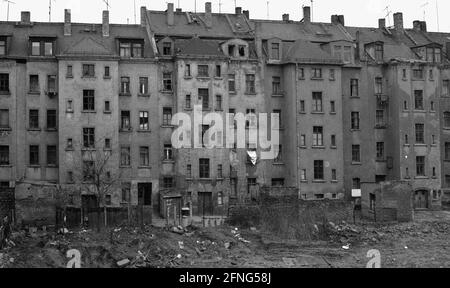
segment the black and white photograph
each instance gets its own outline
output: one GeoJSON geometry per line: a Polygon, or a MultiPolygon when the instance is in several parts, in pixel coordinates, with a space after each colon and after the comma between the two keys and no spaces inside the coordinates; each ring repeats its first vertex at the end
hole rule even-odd
{"type": "MultiPolygon", "coordinates": [[[[383,268],[450,268],[450,17],[450,1],[444,0],[124,0],[0,0],[0,268],[113,268],[121,270],[144,268],[170,272],[168,287],[204,286],[216,287],[273,286],[281,279],[275,268],[383,268]]],[[[281,269],[294,278],[297,269],[281,269]]]]}

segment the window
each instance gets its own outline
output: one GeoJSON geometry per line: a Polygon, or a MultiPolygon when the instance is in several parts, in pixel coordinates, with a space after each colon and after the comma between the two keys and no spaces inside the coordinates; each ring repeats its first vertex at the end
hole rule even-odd
{"type": "Polygon", "coordinates": [[[324,180],[324,165],[323,160],[315,160],[314,163],[314,180],[324,180]]]}
{"type": "Polygon", "coordinates": [[[444,156],[445,154],[444,158],[446,161],[450,161],[450,142],[445,142],[444,156]]]}
{"type": "Polygon", "coordinates": [[[375,77],[375,94],[379,95],[383,93],[383,79],[381,77],[377,77],[376,79],[375,77]]]}
{"type": "Polygon", "coordinates": [[[256,122],[256,109],[250,108],[251,109],[246,109],[246,118],[249,120],[246,120],[246,128],[252,127],[256,127],[257,123],[256,122]]]}
{"type": "Polygon", "coordinates": [[[190,64],[186,64],[185,71],[185,77],[191,77],[191,66],[190,64]]]}
{"type": "Polygon", "coordinates": [[[110,74],[110,68],[109,66],[105,66],[104,69],[104,78],[108,78],[111,77],[110,74]]]}
{"type": "Polygon", "coordinates": [[[351,112],[351,129],[354,130],[359,130],[360,128],[360,116],[359,112],[351,112]]]}
{"type": "Polygon", "coordinates": [[[0,73],[0,92],[7,93],[9,93],[9,74],[4,73],[0,73]]]}
{"type": "Polygon", "coordinates": [[[229,92],[236,92],[236,89],[235,74],[229,74],[228,77],[228,88],[229,92]]]}
{"type": "Polygon", "coordinates": [[[403,109],[406,111],[409,109],[408,104],[408,102],[406,101],[404,101],[403,109]]]}
{"type": "Polygon", "coordinates": [[[163,110],[163,126],[170,126],[172,121],[172,108],[170,107],[164,107],[163,110]]]}
{"type": "Polygon", "coordinates": [[[413,78],[418,80],[422,80],[424,77],[423,73],[423,69],[421,68],[415,68],[417,69],[413,69],[413,78]]]}
{"type": "Polygon", "coordinates": [[[47,129],[57,129],[57,114],[56,110],[50,109],[48,110],[47,111],[47,129]]]}
{"type": "Polygon", "coordinates": [[[139,129],[142,130],[149,130],[149,113],[146,111],[140,111],[139,114],[139,129]]]}
{"type": "Polygon", "coordinates": [[[203,147],[205,147],[209,144],[208,143],[209,138],[207,136],[205,140],[205,136],[207,132],[210,128],[210,126],[208,125],[201,125],[201,133],[200,137],[201,137],[200,141],[201,141],[203,147]]]}
{"type": "Polygon", "coordinates": [[[228,48],[228,55],[232,57],[236,56],[235,55],[235,45],[229,45],[228,48]]]}
{"type": "Polygon", "coordinates": [[[245,57],[245,52],[246,46],[242,45],[239,45],[238,48],[239,56],[241,57],[245,57]]]}
{"type": "Polygon", "coordinates": [[[47,165],[50,166],[56,166],[57,164],[57,147],[53,145],[49,145],[48,147],[47,145],[47,165]]]}
{"type": "Polygon", "coordinates": [[[383,107],[377,104],[376,117],[376,124],[377,128],[384,127],[386,126],[385,115],[385,111],[383,107]]]}
{"type": "Polygon", "coordinates": [[[384,160],[384,142],[377,142],[376,145],[376,154],[377,160],[384,160]]]}
{"type": "Polygon", "coordinates": [[[358,97],[359,95],[359,80],[357,79],[351,79],[350,96],[353,97],[358,97]]]}
{"type": "Polygon", "coordinates": [[[450,187],[450,175],[445,175],[445,187],[448,187],[446,188],[450,187]]]}
{"type": "Polygon", "coordinates": [[[418,110],[424,110],[423,99],[423,90],[416,90],[414,91],[415,103],[415,109],[418,110]]]}
{"type": "Polygon", "coordinates": [[[337,181],[337,170],[336,169],[332,169],[332,178],[331,176],[332,181],[337,181]]]}
{"type": "Polygon", "coordinates": [[[39,81],[39,76],[37,75],[30,75],[29,90],[30,92],[34,93],[38,93],[40,92],[39,81]]]}
{"type": "Polygon", "coordinates": [[[304,100],[300,100],[300,113],[305,113],[305,101],[304,100]]]}
{"type": "Polygon", "coordinates": [[[119,46],[119,52],[121,57],[134,58],[141,58],[143,57],[143,53],[144,41],[142,40],[134,40],[132,41],[128,40],[126,41],[120,41],[119,46]]]}
{"type": "Polygon", "coordinates": [[[95,65],[93,64],[83,64],[82,67],[82,76],[85,77],[95,77],[95,65]]]}
{"type": "Polygon", "coordinates": [[[320,68],[312,68],[312,78],[315,79],[321,79],[322,77],[322,69],[320,68]]]}
{"type": "Polygon", "coordinates": [[[200,100],[201,98],[202,104],[202,108],[205,109],[209,109],[209,89],[201,88],[199,89],[198,90],[198,95],[200,100]]]}
{"type": "Polygon", "coordinates": [[[192,108],[191,103],[191,95],[189,94],[185,96],[185,107],[186,109],[190,109],[192,108]]]}
{"type": "Polygon", "coordinates": [[[39,56],[41,55],[41,51],[40,44],[41,46],[40,42],[34,41],[31,44],[31,55],[34,56],[39,56]]]}
{"type": "Polygon", "coordinates": [[[312,107],[313,112],[321,112],[323,111],[322,98],[322,92],[314,92],[312,93],[312,97],[313,107],[312,107]]]}
{"type": "Polygon", "coordinates": [[[407,70],[406,69],[402,69],[402,77],[405,81],[407,77],[407,70]]]}
{"type": "Polygon", "coordinates": [[[149,147],[140,147],[140,165],[141,167],[145,167],[149,166],[149,147]]]}
{"type": "Polygon", "coordinates": [[[29,165],[34,166],[40,165],[39,164],[39,146],[37,145],[30,145],[29,148],[29,165]]]}
{"type": "Polygon", "coordinates": [[[352,162],[355,163],[359,163],[361,162],[360,151],[360,145],[352,145],[352,162]]]}
{"type": "Polygon", "coordinates": [[[298,76],[300,80],[305,78],[304,68],[298,68],[298,76]]]}
{"type": "Polygon", "coordinates": [[[444,112],[443,119],[444,128],[450,128],[450,112],[444,112]]]}
{"type": "Polygon", "coordinates": [[[95,111],[95,94],[94,90],[83,90],[83,111],[95,111]]]}
{"type": "Polygon", "coordinates": [[[107,150],[111,150],[112,146],[111,148],[111,139],[107,138],[105,138],[104,143],[104,149],[107,150]]]}
{"type": "Polygon", "coordinates": [[[278,43],[273,43],[271,44],[271,48],[272,54],[271,52],[272,59],[279,60],[280,58],[280,44],[278,43]]]}
{"type": "Polygon", "coordinates": [[[131,165],[131,161],[130,157],[131,153],[130,148],[129,146],[122,146],[120,149],[120,166],[125,166],[123,167],[129,166],[131,165]]]}
{"type": "Polygon", "coordinates": [[[278,77],[272,77],[272,94],[275,95],[280,95],[282,93],[281,86],[281,78],[277,76],[278,77]]]}
{"type": "Polygon", "coordinates": [[[174,186],[174,179],[171,177],[164,177],[163,180],[163,188],[168,189],[173,188],[174,186]]]}
{"type": "Polygon", "coordinates": [[[383,44],[376,44],[375,47],[375,60],[378,61],[383,61],[384,57],[384,53],[383,44]]]}
{"type": "Polygon", "coordinates": [[[215,72],[215,76],[216,78],[220,78],[222,77],[221,66],[222,65],[216,65],[215,72]]]}
{"type": "Polygon", "coordinates": [[[126,130],[124,131],[131,130],[131,120],[130,111],[126,110],[122,110],[121,113],[121,130],[126,130]]]}
{"type": "Polygon", "coordinates": [[[430,110],[431,112],[435,111],[435,108],[434,101],[430,101],[430,110]]]}
{"type": "Polygon", "coordinates": [[[369,209],[370,211],[374,211],[375,209],[376,202],[376,198],[375,194],[371,193],[370,192],[369,199],[369,209]]]}
{"type": "Polygon", "coordinates": [[[272,181],[272,187],[283,187],[285,185],[285,181],[284,178],[272,178],[271,183],[272,181]]]}
{"type": "Polygon", "coordinates": [[[330,69],[329,72],[330,80],[334,81],[335,79],[335,69],[330,69]]]}
{"type": "Polygon", "coordinates": [[[139,93],[142,95],[147,95],[148,93],[148,77],[140,77],[139,80],[139,93]]]}
{"type": "Polygon", "coordinates": [[[54,44],[52,40],[40,39],[33,39],[31,42],[31,55],[34,56],[53,56],[54,54],[54,44]]]}
{"type": "Polygon", "coordinates": [[[431,139],[431,143],[432,145],[436,145],[436,140],[435,135],[432,135],[431,139]]]}
{"type": "Polygon", "coordinates": [[[419,176],[425,176],[425,156],[416,156],[416,175],[419,176]]]}
{"type": "Polygon", "coordinates": [[[246,77],[246,93],[251,94],[252,94],[256,93],[255,86],[255,75],[253,74],[247,74],[246,77]]]}
{"type": "Polygon", "coordinates": [[[336,113],[335,101],[330,101],[330,113],[336,113]]]}
{"type": "Polygon", "coordinates": [[[6,47],[7,49],[6,43],[7,43],[5,38],[0,38],[0,55],[6,55],[7,51],[6,47]]]}
{"type": "Polygon", "coordinates": [[[223,179],[223,168],[222,164],[220,164],[218,165],[217,174],[217,178],[221,179],[222,177],[223,179]]]}
{"type": "Polygon", "coordinates": [[[209,77],[209,69],[208,65],[198,65],[198,77],[209,77]]]}
{"type": "Polygon", "coordinates": [[[439,48],[426,48],[427,62],[436,63],[440,63],[441,61],[441,49],[439,48]]]}
{"type": "Polygon", "coordinates": [[[408,145],[409,143],[409,139],[407,133],[405,136],[405,144],[408,145]]]}
{"type": "Polygon", "coordinates": [[[188,164],[186,170],[186,177],[187,179],[191,179],[192,177],[192,165],[190,164],[188,164]]]}
{"type": "Polygon", "coordinates": [[[432,69],[430,69],[429,72],[429,78],[430,80],[434,80],[434,74],[432,69]]]}
{"type": "Polygon", "coordinates": [[[72,138],[68,138],[66,144],[66,149],[73,149],[73,140],[72,138]]]}
{"type": "Polygon", "coordinates": [[[48,93],[56,93],[56,76],[54,75],[48,75],[47,78],[47,87],[48,93]]]}
{"type": "Polygon", "coordinates": [[[44,55],[47,56],[52,56],[53,54],[53,43],[51,42],[44,42],[44,55]]]}
{"type": "Polygon", "coordinates": [[[300,171],[300,181],[304,182],[307,181],[306,170],[307,169],[303,169],[301,170],[300,171]]]}
{"type": "Polygon", "coordinates": [[[443,80],[442,95],[445,96],[449,96],[450,94],[450,80],[443,80]]]}
{"type": "Polygon", "coordinates": [[[66,111],[69,112],[73,112],[73,100],[69,99],[68,101],[67,99],[66,106],[66,111]]]}
{"type": "Polygon", "coordinates": [[[216,95],[216,106],[215,110],[220,111],[222,111],[223,110],[222,105],[222,96],[220,95],[216,95]]]}
{"type": "Polygon", "coordinates": [[[336,140],[336,135],[331,135],[331,147],[333,147],[333,148],[337,147],[336,140]]]}
{"type": "Polygon", "coordinates": [[[167,73],[163,73],[163,87],[164,91],[172,91],[172,73],[170,72],[165,72],[167,73]]]}
{"type": "Polygon", "coordinates": [[[319,126],[314,126],[313,129],[313,146],[323,146],[323,127],[319,126]]]}
{"type": "Polygon", "coordinates": [[[163,42],[163,55],[169,56],[172,55],[172,43],[170,42],[163,42]]]}
{"type": "Polygon", "coordinates": [[[84,148],[95,148],[95,128],[83,128],[83,144],[84,148]]]}
{"type": "Polygon", "coordinates": [[[122,94],[130,94],[130,78],[128,77],[121,77],[121,81],[120,92],[122,94]]]}
{"type": "Polygon", "coordinates": [[[104,104],[104,112],[111,112],[110,107],[110,101],[105,101],[104,104]]]}
{"type": "Polygon", "coordinates": [[[170,144],[165,144],[164,146],[163,155],[164,153],[163,157],[164,156],[163,160],[166,161],[172,161],[173,159],[173,154],[172,145],[170,144]]]}
{"type": "Polygon", "coordinates": [[[352,181],[352,189],[361,189],[361,182],[360,178],[353,178],[352,181]]]}
{"type": "Polygon", "coordinates": [[[9,110],[7,109],[0,109],[0,128],[6,129],[10,128],[9,121],[9,110]]]}
{"type": "Polygon", "coordinates": [[[210,177],[210,159],[206,159],[202,158],[203,159],[199,159],[199,174],[200,178],[205,179],[211,178],[210,177]]]}
{"type": "Polygon", "coordinates": [[[217,204],[218,206],[222,206],[223,204],[223,192],[218,192],[217,197],[217,204]]]}
{"type": "Polygon", "coordinates": [[[275,163],[283,163],[282,150],[282,146],[281,144],[279,145],[275,145],[274,147],[276,158],[274,160],[275,163]]]}
{"type": "Polygon", "coordinates": [[[4,145],[0,145],[0,165],[8,165],[10,164],[9,157],[9,146],[4,145]]]}
{"type": "Polygon", "coordinates": [[[306,147],[306,135],[302,134],[300,137],[300,146],[302,147],[306,147]]]}
{"type": "Polygon", "coordinates": [[[418,144],[425,144],[424,128],[424,124],[415,124],[415,128],[416,142],[418,144]]]}
{"type": "Polygon", "coordinates": [[[351,53],[352,49],[351,46],[344,46],[344,48],[343,59],[344,63],[350,63],[351,61],[351,53]]]}
{"type": "Polygon", "coordinates": [[[39,129],[39,110],[35,109],[31,109],[30,111],[29,109],[29,128],[32,129],[39,129]]]}

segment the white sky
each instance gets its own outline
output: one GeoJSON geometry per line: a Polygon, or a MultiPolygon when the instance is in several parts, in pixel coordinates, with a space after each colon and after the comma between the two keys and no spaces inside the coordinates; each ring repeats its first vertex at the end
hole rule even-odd
{"type": "MultiPolygon", "coordinates": [[[[345,23],[349,26],[377,27],[378,19],[386,16],[387,12],[383,11],[389,4],[391,12],[403,12],[404,16],[405,27],[412,27],[413,20],[423,20],[425,15],[429,31],[438,31],[437,24],[437,14],[439,10],[439,24],[441,32],[450,32],[450,19],[445,11],[450,11],[450,1],[446,0],[319,0],[314,0],[313,11],[313,21],[329,22],[332,14],[345,14],[345,23]]],[[[241,6],[245,10],[250,10],[250,17],[257,19],[267,19],[267,11],[269,10],[269,19],[281,20],[282,13],[289,13],[292,20],[298,20],[302,18],[301,5],[311,5],[311,0],[269,0],[269,9],[267,7],[267,0],[236,0],[237,6],[241,6]]],[[[52,0],[52,21],[63,22],[64,9],[69,7],[72,11],[72,22],[78,22],[101,23],[101,12],[106,6],[103,0],[52,0]]],[[[32,21],[48,22],[49,0],[10,0],[17,4],[10,4],[10,20],[20,20],[20,11],[31,11],[32,21]]],[[[144,6],[152,10],[165,10],[168,2],[173,2],[177,8],[179,3],[183,10],[193,11],[197,1],[197,11],[203,12],[205,0],[136,0],[136,22],[140,23],[140,7],[144,6]]],[[[108,0],[111,6],[110,17],[112,23],[127,23],[134,24],[134,0],[108,0]]],[[[222,12],[230,13],[234,12],[234,0],[210,0],[213,4],[213,12],[219,13],[219,2],[222,2],[222,12]]],[[[0,20],[5,21],[7,17],[7,4],[4,0],[0,0],[0,20]]],[[[392,13],[386,23],[393,25],[392,13]]]]}

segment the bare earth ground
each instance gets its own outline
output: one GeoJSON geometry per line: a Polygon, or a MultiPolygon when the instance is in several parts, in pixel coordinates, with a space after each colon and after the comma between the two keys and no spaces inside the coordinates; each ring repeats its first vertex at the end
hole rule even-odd
{"type": "Polygon", "coordinates": [[[338,225],[331,224],[329,240],[309,243],[277,239],[273,236],[254,229],[236,231],[234,227],[228,227],[201,229],[192,228],[185,231],[176,233],[163,228],[147,227],[142,233],[139,229],[123,227],[99,233],[84,230],[72,231],[68,234],[56,236],[52,233],[38,232],[34,234],[15,232],[12,238],[14,245],[0,252],[0,267],[9,268],[41,267],[58,268],[66,267],[67,263],[66,252],[71,249],[78,249],[81,253],[81,267],[118,267],[117,262],[124,259],[131,260],[125,267],[223,267],[302,267],[306,268],[321,267],[353,267],[364,268],[369,260],[366,253],[372,249],[378,249],[381,254],[381,267],[450,267],[450,212],[442,211],[422,211],[416,213],[415,221],[410,223],[375,226],[371,224],[350,225],[345,223],[338,225]],[[347,244],[349,249],[343,249],[347,244]]]}

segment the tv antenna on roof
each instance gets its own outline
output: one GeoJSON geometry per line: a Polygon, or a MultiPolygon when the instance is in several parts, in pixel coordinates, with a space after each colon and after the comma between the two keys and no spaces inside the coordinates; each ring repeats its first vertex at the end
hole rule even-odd
{"type": "Polygon", "coordinates": [[[49,22],[51,22],[51,17],[52,5],[52,1],[56,3],[56,0],[49,0],[49,22]]]}
{"type": "Polygon", "coordinates": [[[136,0],[134,0],[134,18],[135,26],[137,24],[136,15],[136,0]]]}
{"type": "Polygon", "coordinates": [[[10,4],[14,4],[16,3],[9,0],[4,0],[2,1],[7,2],[7,21],[9,21],[9,6],[10,4]]]}
{"type": "Polygon", "coordinates": [[[220,0],[219,1],[219,14],[221,14],[222,1],[220,0]]]}
{"type": "Polygon", "coordinates": [[[108,12],[110,7],[111,9],[110,3],[109,5],[109,0],[103,0],[103,1],[106,5],[106,9],[108,12]]]}
{"type": "Polygon", "coordinates": [[[267,1],[267,20],[269,20],[269,3],[271,2],[267,1]]]}
{"type": "Polygon", "coordinates": [[[438,32],[440,32],[439,21],[439,13],[438,4],[438,0],[436,0],[436,12],[437,24],[437,28],[438,32]]]}
{"type": "Polygon", "coordinates": [[[314,17],[313,19],[313,14],[314,8],[313,10],[314,5],[314,1],[313,0],[309,0],[311,1],[311,22],[313,22],[314,17]]]}
{"type": "Polygon", "coordinates": [[[387,5],[385,9],[382,10],[386,12],[385,18],[387,18],[388,22],[388,26],[390,26],[390,17],[389,17],[392,12],[390,9],[390,8],[389,4],[388,7],[387,5]]]}
{"type": "Polygon", "coordinates": [[[426,21],[426,9],[425,7],[429,5],[429,2],[427,2],[423,4],[419,7],[423,8],[423,21],[426,21]]]}

